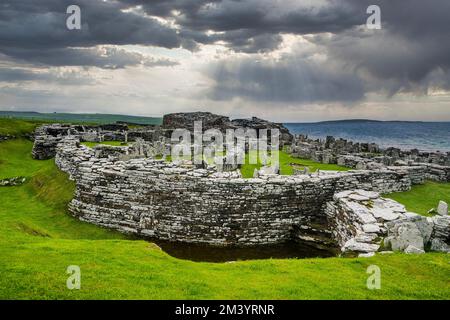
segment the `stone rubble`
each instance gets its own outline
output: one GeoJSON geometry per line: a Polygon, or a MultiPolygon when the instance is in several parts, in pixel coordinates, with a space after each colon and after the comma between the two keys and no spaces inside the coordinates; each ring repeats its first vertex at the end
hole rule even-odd
{"type": "Polygon", "coordinates": [[[437,213],[440,215],[444,216],[448,215],[449,211],[448,210],[448,204],[446,202],[442,201],[440,201],[437,209],[437,213]]]}
{"type": "Polygon", "coordinates": [[[333,236],[337,241],[343,253],[358,254],[366,256],[379,251],[402,251],[406,253],[424,253],[429,246],[432,251],[448,252],[448,246],[450,242],[450,216],[424,217],[414,213],[407,212],[404,206],[390,199],[381,198],[378,193],[361,190],[352,190],[334,194],[333,201],[328,202],[325,211],[328,217],[333,236]]]}
{"type": "Polygon", "coordinates": [[[4,187],[7,186],[18,186],[23,184],[24,182],[25,184],[26,178],[24,177],[14,177],[12,178],[0,179],[0,186],[4,187]]]}
{"type": "Polygon", "coordinates": [[[15,136],[8,134],[4,135],[0,135],[0,142],[14,139],[16,138],[15,136]]]}

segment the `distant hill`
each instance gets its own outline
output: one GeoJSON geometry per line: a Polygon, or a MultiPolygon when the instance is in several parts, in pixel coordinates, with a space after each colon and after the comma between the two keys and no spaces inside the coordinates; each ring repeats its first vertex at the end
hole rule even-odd
{"type": "Polygon", "coordinates": [[[345,119],[343,120],[337,120],[321,121],[316,123],[320,123],[322,124],[331,123],[358,123],[365,122],[363,123],[375,122],[373,123],[384,122],[379,120],[361,119],[345,119]]]}
{"type": "Polygon", "coordinates": [[[337,120],[323,121],[317,122],[315,123],[323,124],[330,123],[334,124],[339,123],[381,123],[385,122],[392,123],[423,123],[423,121],[418,121],[398,120],[380,120],[362,119],[346,119],[342,120],[337,120]]]}
{"type": "Polygon", "coordinates": [[[114,123],[119,121],[141,125],[158,125],[162,123],[162,118],[154,117],[148,117],[134,116],[111,114],[86,114],[82,113],[78,114],[72,113],[50,113],[28,112],[6,111],[0,111],[0,118],[12,118],[30,120],[39,120],[44,121],[46,120],[66,122],[87,123],[96,123],[101,124],[114,123]]]}

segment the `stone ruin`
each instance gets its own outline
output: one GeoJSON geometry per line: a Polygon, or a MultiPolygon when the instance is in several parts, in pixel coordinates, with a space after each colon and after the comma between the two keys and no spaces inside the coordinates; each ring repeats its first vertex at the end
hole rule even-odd
{"type": "Polygon", "coordinates": [[[321,163],[332,164],[337,164],[342,166],[359,170],[402,169],[409,172],[413,184],[422,184],[426,180],[430,180],[442,182],[450,182],[450,152],[446,153],[438,152],[433,153],[429,152],[421,152],[416,149],[405,151],[395,148],[382,149],[377,145],[373,143],[356,143],[342,139],[336,139],[330,136],[323,140],[318,139],[314,140],[302,135],[298,135],[294,137],[292,145],[285,149],[294,157],[314,160],[321,163]]]}
{"type": "MultiPolygon", "coordinates": [[[[188,161],[184,163],[172,163],[160,158],[161,153],[166,157],[171,150],[167,138],[171,125],[183,125],[179,115],[165,118],[163,126],[147,128],[141,131],[127,130],[128,138],[121,127],[120,131],[96,130],[99,135],[107,134],[120,142],[132,138],[136,142],[130,146],[116,147],[102,145],[90,148],[80,144],[86,137],[85,130],[70,125],[46,126],[37,129],[33,156],[39,159],[54,156],[57,166],[77,182],[75,195],[69,206],[70,212],[79,219],[139,236],[174,241],[222,246],[246,246],[272,244],[295,241],[321,248],[338,249],[345,254],[371,255],[378,251],[400,250],[410,253],[420,253],[426,250],[449,252],[450,232],[448,214],[427,219],[407,211],[403,206],[391,200],[381,198],[380,194],[409,190],[412,185],[434,176],[449,182],[447,169],[441,169],[445,174],[434,175],[426,166],[419,175],[414,166],[380,166],[375,169],[353,170],[346,172],[325,172],[281,176],[274,170],[258,169],[252,179],[243,179],[236,167],[226,169],[206,165],[197,166],[188,161]],[[56,129],[60,134],[51,134],[56,129]]],[[[211,117],[212,122],[229,125],[227,117],[211,117]]],[[[356,151],[377,149],[374,145],[358,146],[356,151]]],[[[188,114],[189,123],[201,115],[188,114]]],[[[299,142],[294,141],[291,150],[296,151],[299,142]]]]}
{"type": "Polygon", "coordinates": [[[371,256],[378,252],[404,251],[406,253],[424,253],[426,248],[435,251],[450,252],[449,242],[450,238],[450,217],[446,214],[442,216],[426,217],[407,211],[405,207],[393,200],[380,197],[380,193],[361,190],[350,190],[337,193],[333,196],[333,201],[328,202],[325,210],[329,222],[332,227],[333,238],[337,240],[342,252],[347,253],[357,253],[364,256],[371,256]]]}
{"type": "Polygon", "coordinates": [[[36,129],[33,149],[32,154],[35,159],[42,160],[49,159],[55,157],[57,145],[66,137],[75,137],[82,142],[98,142],[107,141],[134,142],[140,139],[147,141],[160,141],[170,137],[171,130],[165,130],[157,126],[147,126],[143,128],[133,129],[129,129],[126,124],[105,125],[93,126],[87,126],[64,124],[52,124],[42,126],[36,129]]]}
{"type": "Polygon", "coordinates": [[[1,187],[10,186],[17,186],[21,185],[25,183],[26,179],[25,177],[14,177],[12,178],[0,179],[0,185],[1,187]]]}
{"type": "Polygon", "coordinates": [[[185,128],[192,132],[194,129],[194,121],[202,121],[203,130],[214,129],[220,129],[224,134],[227,129],[234,129],[243,128],[260,130],[258,129],[278,129],[280,133],[280,146],[289,145],[293,142],[293,136],[285,126],[279,123],[275,123],[255,117],[248,119],[237,119],[231,120],[227,117],[213,114],[208,112],[196,112],[192,113],[178,113],[165,115],[163,118],[163,127],[169,129],[185,128]]]}
{"type": "Polygon", "coordinates": [[[4,134],[6,135],[0,135],[0,142],[9,140],[17,138],[15,136],[8,134],[4,134]]]}

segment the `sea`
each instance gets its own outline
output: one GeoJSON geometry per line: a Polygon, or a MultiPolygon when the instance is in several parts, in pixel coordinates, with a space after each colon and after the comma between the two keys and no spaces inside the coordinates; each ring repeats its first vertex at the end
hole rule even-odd
{"type": "Polygon", "coordinates": [[[327,136],[332,136],[349,140],[356,142],[372,142],[377,143],[381,148],[396,147],[405,150],[416,148],[422,151],[434,151],[450,152],[450,122],[414,122],[392,121],[349,120],[347,121],[336,121],[312,123],[285,123],[284,125],[294,134],[304,134],[314,139],[323,139],[327,136]]]}

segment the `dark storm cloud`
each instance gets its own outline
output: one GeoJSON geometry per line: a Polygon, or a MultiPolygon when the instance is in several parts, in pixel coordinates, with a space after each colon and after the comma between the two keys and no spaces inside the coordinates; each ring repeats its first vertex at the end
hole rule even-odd
{"type": "Polygon", "coordinates": [[[249,0],[243,1],[235,0],[199,1],[190,0],[186,1],[180,0],[156,1],[146,2],[135,0],[122,0],[122,2],[136,5],[141,4],[147,13],[153,15],[160,15],[172,19],[183,28],[202,34],[208,31],[213,31],[221,33],[212,35],[204,39],[201,43],[211,43],[217,41],[223,41],[233,50],[247,52],[264,52],[274,50],[281,42],[280,33],[290,33],[299,34],[329,32],[339,32],[365,22],[364,12],[360,13],[354,11],[352,7],[338,5],[333,1],[328,1],[326,6],[300,7],[301,1],[276,2],[268,0],[249,0]]]}
{"type": "Polygon", "coordinates": [[[56,83],[64,85],[89,85],[95,83],[95,80],[91,77],[87,75],[83,75],[77,72],[67,72],[37,71],[33,71],[28,69],[16,68],[0,67],[0,83],[19,83],[29,81],[43,81],[49,83],[56,83]]]}
{"type": "Polygon", "coordinates": [[[37,65],[70,66],[97,67],[107,69],[119,69],[128,66],[144,65],[149,67],[162,66],[172,66],[178,64],[168,59],[160,59],[150,58],[138,53],[126,51],[115,47],[96,47],[94,48],[56,48],[42,49],[4,48],[3,53],[29,63],[33,63],[37,65]]]}
{"type": "Polygon", "coordinates": [[[363,9],[374,2],[381,7],[382,21],[382,30],[366,33],[355,30],[347,30],[330,38],[319,35],[315,37],[313,41],[326,49],[330,59],[346,65],[352,65],[357,72],[365,72],[372,78],[366,83],[368,90],[373,91],[381,89],[392,95],[398,92],[426,93],[430,88],[448,89],[450,85],[448,81],[450,73],[450,25],[448,21],[448,12],[450,12],[450,2],[437,0],[424,2],[417,0],[409,0],[407,4],[401,1],[348,0],[344,2],[363,9]]]}
{"type": "Polygon", "coordinates": [[[91,0],[42,0],[38,1],[32,0],[3,0],[0,6],[1,10],[0,19],[0,44],[3,48],[7,46],[25,48],[80,47],[88,47],[105,44],[116,45],[133,44],[152,45],[169,48],[175,48],[180,46],[182,42],[175,30],[164,25],[152,18],[145,17],[129,12],[124,12],[125,6],[119,2],[113,1],[108,2],[91,0]],[[67,30],[66,25],[66,8],[75,2],[80,6],[82,14],[82,30],[67,30]]]}
{"type": "MultiPolygon", "coordinates": [[[[151,45],[168,48],[178,48],[184,43],[192,46],[189,41],[181,39],[175,30],[163,25],[155,19],[121,11],[127,7],[119,2],[111,2],[80,0],[75,1],[82,9],[82,30],[67,30],[66,25],[66,8],[75,2],[71,0],[43,0],[39,1],[25,0],[3,0],[0,5],[0,52],[13,58],[57,66],[66,65],[105,66],[122,67],[126,65],[135,65],[137,60],[141,60],[143,64],[150,65],[149,61],[123,50],[117,51],[106,56],[100,55],[100,51],[93,47],[103,45],[119,45],[132,44],[151,45]]],[[[160,65],[168,65],[167,60],[160,65]]]]}
{"type": "Polygon", "coordinates": [[[327,32],[337,34],[365,24],[368,16],[366,10],[371,5],[380,5],[382,12],[383,27],[389,28],[391,33],[409,37],[413,40],[419,37],[435,37],[441,33],[448,35],[450,31],[448,20],[448,14],[450,10],[450,2],[446,0],[409,0],[405,1],[395,0],[345,0],[309,1],[309,5],[302,5],[302,1],[244,0],[159,0],[155,1],[121,0],[125,4],[142,5],[144,10],[149,14],[172,18],[184,29],[194,30],[200,32],[211,30],[218,32],[225,32],[225,35],[216,35],[204,40],[208,42],[215,40],[226,40],[233,48],[233,37],[226,33],[234,32],[239,41],[240,36],[239,32],[245,31],[249,38],[265,35],[277,35],[281,33],[304,34],[317,34],[327,32]]]}
{"type": "Polygon", "coordinates": [[[209,44],[221,40],[237,51],[253,52],[274,50],[281,41],[280,34],[286,33],[297,34],[317,34],[327,32],[338,34],[364,24],[367,18],[366,9],[370,4],[379,4],[382,9],[383,21],[392,33],[397,33],[414,38],[420,35],[427,36],[435,36],[440,32],[448,33],[448,14],[450,7],[450,2],[446,0],[432,0],[425,3],[420,0],[409,0],[406,6],[404,1],[372,0],[330,0],[311,5],[302,5],[301,1],[245,0],[117,0],[113,1],[85,0],[3,0],[0,6],[0,47],[35,48],[66,47],[88,47],[107,44],[114,45],[133,44],[150,45],[168,48],[186,47],[193,51],[198,44],[209,44]],[[65,28],[66,10],[67,6],[76,2],[82,9],[83,27],[81,31],[70,31],[65,28]],[[171,19],[179,26],[177,30],[156,20],[153,16],[171,19]],[[149,15],[147,16],[127,10],[139,6],[149,15]],[[205,35],[209,31],[215,31],[215,34],[205,35]]]}
{"type": "Polygon", "coordinates": [[[235,51],[254,55],[237,62],[223,61],[222,68],[210,67],[208,74],[217,84],[209,93],[213,99],[229,99],[239,96],[252,100],[313,102],[318,101],[354,101],[363,98],[367,92],[386,92],[391,95],[401,91],[426,93],[432,87],[448,89],[450,66],[450,29],[448,21],[450,1],[446,0],[330,0],[305,2],[292,0],[279,1],[269,0],[120,0],[2,0],[0,4],[0,52],[18,61],[39,66],[93,66],[112,69],[135,65],[154,66],[167,66],[175,64],[169,60],[155,60],[120,49],[103,49],[102,46],[141,45],[168,48],[183,48],[194,51],[204,44],[220,43],[235,51]],[[327,59],[322,65],[311,59],[305,59],[296,52],[281,60],[255,62],[261,53],[269,53],[281,46],[283,34],[307,35],[314,44],[317,51],[326,54],[327,59]],[[66,7],[77,3],[82,9],[82,31],[70,31],[65,28],[66,7]],[[366,8],[374,3],[381,6],[382,30],[367,31],[364,27],[367,17],[366,8]],[[155,17],[164,18],[171,23],[164,23],[155,17]]]}
{"type": "Polygon", "coordinates": [[[353,12],[365,13],[366,8],[370,5],[376,5],[380,6],[382,15],[383,28],[388,28],[391,33],[395,34],[399,34],[410,37],[414,40],[418,38],[431,36],[435,37],[442,33],[448,35],[450,31],[448,20],[448,15],[450,11],[450,2],[446,0],[430,0],[426,1],[418,0],[409,0],[405,1],[395,0],[332,0],[341,6],[347,6],[351,7],[353,12]]]}
{"type": "Polygon", "coordinates": [[[232,60],[210,67],[207,72],[210,77],[215,80],[215,85],[207,91],[207,95],[214,100],[228,100],[236,97],[240,97],[254,101],[281,102],[319,102],[342,101],[349,102],[360,100],[364,94],[364,89],[359,78],[339,67],[327,64],[321,64],[311,61],[289,57],[274,63],[270,61],[256,61],[252,59],[232,60]]]}
{"type": "Polygon", "coordinates": [[[425,38],[418,41],[412,41],[402,37],[381,32],[379,36],[362,37],[351,32],[328,39],[314,38],[315,43],[325,48],[330,59],[343,65],[352,66],[356,73],[366,73],[369,77],[369,90],[384,89],[391,95],[399,91],[410,92],[425,92],[431,87],[439,83],[441,88],[449,86],[441,81],[434,81],[432,76],[442,73],[449,73],[450,63],[450,44],[442,38],[439,42],[439,35],[434,38],[425,38]]]}
{"type": "Polygon", "coordinates": [[[89,0],[4,0],[0,5],[0,49],[10,47],[29,49],[43,48],[80,47],[88,47],[107,44],[114,45],[135,44],[174,48],[183,47],[194,51],[199,44],[208,44],[221,41],[237,51],[253,52],[274,50],[281,42],[280,33],[301,33],[338,32],[362,23],[361,15],[356,16],[350,7],[337,6],[330,2],[328,6],[309,8],[299,8],[291,1],[274,5],[273,1],[263,0],[238,1],[234,0],[213,1],[195,0],[141,1],[133,0],[109,1],[89,0]],[[67,7],[75,3],[82,8],[82,31],[68,31],[65,26],[67,16],[65,12],[67,7]],[[178,30],[158,21],[154,15],[172,20],[180,27],[178,30]],[[140,4],[148,16],[125,9],[136,8],[140,4]],[[217,33],[207,35],[208,30],[217,33]]]}
{"type": "MultiPolygon", "coordinates": [[[[375,92],[391,96],[399,92],[411,92],[417,94],[427,94],[430,89],[441,89],[448,90],[450,86],[450,28],[447,15],[450,10],[450,1],[436,0],[425,2],[417,0],[403,1],[337,0],[331,2],[341,9],[335,12],[336,24],[331,37],[314,29],[311,23],[316,16],[312,15],[309,19],[300,19],[296,30],[288,18],[273,30],[290,30],[293,34],[318,33],[308,38],[315,44],[317,52],[326,53],[328,62],[340,66],[340,70],[346,70],[343,74],[329,73],[328,64],[316,64],[308,60],[302,60],[298,52],[291,53],[290,68],[279,62],[256,64],[247,59],[231,65],[224,63],[226,79],[219,73],[211,72],[207,73],[216,83],[211,92],[211,96],[218,100],[239,95],[254,100],[266,99],[270,100],[303,102],[308,101],[326,101],[330,100],[343,101],[362,99],[366,93],[375,92]],[[366,8],[372,4],[377,4],[381,7],[382,21],[382,30],[367,30],[364,26],[350,27],[353,23],[367,19],[366,8]],[[354,13],[354,19],[341,20],[341,12],[346,10],[350,13],[354,13]],[[342,88],[336,85],[336,81],[341,76],[342,88]],[[334,89],[345,89],[345,93],[337,94],[334,89]],[[275,82],[262,77],[277,78],[275,82]],[[296,82],[300,86],[295,90],[296,82]],[[300,63],[301,69],[295,66],[300,63]],[[310,84],[304,81],[315,81],[310,84]]],[[[323,21],[333,21],[333,15],[325,15],[326,9],[321,9],[323,21]]],[[[321,31],[330,31],[331,24],[324,23],[321,31]]],[[[271,29],[267,26],[259,29],[261,35],[271,29]]],[[[298,14],[293,11],[292,16],[298,14]]]]}

